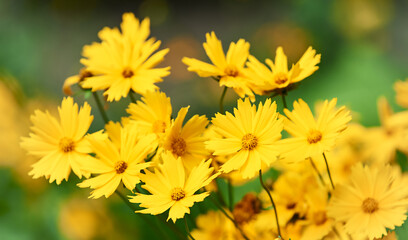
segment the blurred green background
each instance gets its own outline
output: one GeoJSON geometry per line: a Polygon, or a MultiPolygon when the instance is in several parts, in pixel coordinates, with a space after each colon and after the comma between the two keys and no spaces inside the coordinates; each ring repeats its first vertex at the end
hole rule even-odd
{"type": "MultiPolygon", "coordinates": [[[[158,0],[145,1],[49,0],[0,0],[0,72],[4,79],[16,79],[21,87],[11,83],[6,84],[12,91],[13,95],[2,90],[0,98],[2,115],[0,122],[0,167],[0,239],[151,239],[157,232],[135,215],[114,195],[109,199],[87,200],[89,189],[79,189],[74,185],[80,181],[72,175],[69,182],[60,185],[48,184],[45,179],[32,180],[26,175],[35,159],[27,159],[18,147],[19,137],[28,133],[28,116],[36,108],[55,110],[63,96],[61,88],[65,78],[77,74],[81,66],[79,62],[83,46],[99,40],[96,33],[105,26],[113,27],[119,26],[123,12],[133,12],[138,18],[151,17],[151,35],[162,41],[162,48],[170,48],[170,53],[166,57],[163,66],[172,66],[171,75],[158,85],[171,99],[175,113],[182,106],[191,105],[189,114],[201,113],[211,117],[218,109],[218,100],[222,90],[214,80],[198,78],[194,73],[189,73],[180,59],[184,56],[207,60],[202,44],[205,40],[205,33],[214,31],[223,43],[225,51],[231,42],[243,38],[251,43],[251,53],[263,62],[266,57],[274,59],[276,47],[282,45],[291,65],[298,59],[310,45],[323,55],[319,70],[304,81],[298,89],[289,94],[288,103],[300,97],[312,104],[320,99],[338,98],[338,103],[346,105],[355,113],[354,118],[366,126],[379,125],[376,103],[379,96],[386,96],[396,111],[402,110],[395,105],[393,83],[408,78],[408,0],[306,0],[254,1],[249,0],[201,1],[180,1],[158,0]],[[18,100],[13,102],[13,96],[20,96],[18,100]]],[[[112,105],[109,110],[111,116],[118,121],[129,101],[125,98],[121,103],[112,105]]],[[[227,110],[232,110],[237,97],[234,92],[228,91],[226,100],[227,110]]],[[[97,120],[92,124],[93,130],[101,129],[103,125],[96,108],[93,112],[97,120]]],[[[194,207],[192,212],[199,212],[199,207],[194,207]]]]}

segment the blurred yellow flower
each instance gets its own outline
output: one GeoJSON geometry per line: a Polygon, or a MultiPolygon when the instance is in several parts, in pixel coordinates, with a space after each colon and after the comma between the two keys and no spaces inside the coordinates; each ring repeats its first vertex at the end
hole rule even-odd
{"type": "Polygon", "coordinates": [[[185,167],[189,171],[199,164],[201,160],[208,156],[209,154],[204,145],[205,139],[203,136],[205,129],[208,124],[208,120],[205,116],[201,116],[195,115],[186,122],[184,126],[182,126],[186,115],[188,111],[189,107],[185,107],[180,110],[175,120],[173,120],[171,125],[166,134],[164,138],[164,142],[162,147],[165,151],[169,151],[175,158],[180,157],[185,167]]]}
{"type": "Polygon", "coordinates": [[[168,75],[170,67],[162,68],[153,68],[162,61],[169,49],[165,49],[153,54],[159,47],[161,42],[157,41],[153,38],[147,39],[150,33],[149,27],[150,23],[148,17],[140,23],[131,12],[123,14],[123,21],[121,25],[121,32],[116,28],[113,29],[106,27],[99,32],[99,37],[102,41],[100,44],[95,42],[91,45],[85,46],[83,50],[83,55],[85,58],[81,59],[81,63],[85,65],[87,70],[92,72],[93,76],[85,78],[82,84],[83,88],[92,88],[92,91],[105,90],[104,95],[106,95],[108,101],[119,101],[122,97],[126,97],[130,90],[140,94],[144,94],[148,91],[152,91],[159,88],[153,84],[162,81],[162,78],[168,75]]]}
{"type": "Polygon", "coordinates": [[[203,215],[199,215],[196,220],[197,229],[194,229],[191,233],[194,238],[202,240],[230,240],[243,239],[240,233],[236,229],[234,225],[224,214],[219,211],[210,211],[203,215]]]}
{"type": "Polygon", "coordinates": [[[316,121],[308,105],[301,99],[293,103],[294,109],[292,112],[287,109],[283,109],[288,118],[285,122],[284,129],[294,137],[286,139],[281,141],[281,149],[288,158],[295,161],[301,161],[309,157],[329,151],[333,148],[337,139],[340,135],[347,127],[347,123],[351,120],[351,116],[348,110],[343,105],[340,109],[335,109],[337,99],[335,98],[330,101],[326,100],[316,121]]]}
{"type": "Polygon", "coordinates": [[[93,76],[92,75],[92,73],[88,71],[84,68],[83,68],[79,71],[81,72],[77,75],[72,76],[67,78],[64,82],[63,87],[63,91],[65,95],[73,95],[73,93],[71,87],[73,85],[77,84],[81,84],[85,78],[93,76]]]}
{"type": "Polygon", "coordinates": [[[320,61],[321,55],[319,54],[316,55],[316,51],[310,47],[307,50],[297,63],[293,65],[289,71],[288,67],[287,58],[283,51],[283,47],[278,47],[276,51],[275,63],[268,59],[265,60],[266,64],[272,69],[268,69],[265,65],[260,62],[253,56],[249,56],[249,62],[247,63],[248,69],[245,73],[254,83],[257,86],[254,91],[261,95],[268,94],[272,91],[278,89],[281,91],[288,88],[289,85],[300,81],[311,75],[319,68],[317,65],[320,61]]]}
{"type": "Polygon", "coordinates": [[[251,105],[247,97],[243,102],[242,98],[238,100],[238,106],[234,111],[234,116],[228,112],[224,115],[219,113],[212,120],[214,130],[222,137],[215,137],[206,142],[206,147],[214,152],[215,156],[231,155],[230,159],[222,165],[221,170],[223,172],[228,173],[234,170],[238,170],[243,178],[253,178],[263,167],[267,167],[278,158],[279,152],[276,144],[281,137],[281,133],[283,126],[283,120],[278,118],[279,114],[276,111],[276,102],[272,103],[270,99],[267,99],[264,104],[260,103],[257,110],[255,105],[251,105]]]}
{"type": "Polygon", "coordinates": [[[91,147],[96,156],[95,158],[90,159],[84,163],[84,169],[93,174],[99,174],[98,176],[85,180],[81,183],[77,185],[82,188],[88,187],[95,189],[91,194],[90,198],[99,198],[102,196],[108,197],[113,194],[121,182],[130,190],[133,190],[140,181],[139,176],[141,171],[152,165],[152,163],[147,163],[143,161],[151,151],[152,152],[157,146],[153,144],[156,138],[153,134],[141,137],[133,125],[121,128],[120,137],[120,144],[115,144],[112,140],[107,138],[102,140],[90,137],[89,140],[91,147]]]}
{"type": "Polygon", "coordinates": [[[406,174],[402,175],[399,168],[388,165],[380,167],[370,167],[359,164],[353,168],[348,182],[337,185],[329,204],[328,209],[328,216],[340,222],[347,222],[344,226],[346,231],[351,234],[359,235],[362,237],[368,237],[369,239],[378,238],[387,233],[386,229],[395,229],[395,226],[401,226],[407,217],[406,214],[408,207],[408,177],[406,174]]]}
{"type": "Polygon", "coordinates": [[[145,184],[141,186],[152,194],[150,195],[138,193],[136,196],[131,196],[130,202],[136,203],[140,203],[140,206],[146,208],[135,212],[156,215],[162,213],[168,209],[170,209],[167,221],[171,218],[174,223],[178,219],[183,218],[186,213],[190,213],[190,208],[197,202],[203,201],[210,193],[206,192],[194,194],[200,189],[208,184],[220,174],[218,173],[213,173],[214,168],[210,167],[211,160],[202,161],[187,174],[186,173],[181,158],[176,158],[168,152],[162,154],[163,163],[158,166],[154,173],[147,170],[145,174],[140,175],[140,178],[145,184]]]}
{"type": "Polygon", "coordinates": [[[405,108],[408,108],[408,79],[404,80],[406,81],[398,81],[394,84],[394,88],[396,92],[396,100],[399,105],[405,108]]]}
{"type": "Polygon", "coordinates": [[[57,184],[61,183],[63,179],[67,180],[72,169],[80,179],[83,175],[89,178],[89,172],[83,170],[83,165],[92,158],[87,154],[91,152],[88,142],[84,137],[88,130],[93,120],[93,116],[90,115],[92,109],[86,101],[82,108],[78,110],[78,106],[71,97],[63,98],[62,105],[58,108],[59,114],[59,120],[49,114],[48,111],[44,113],[37,109],[30,119],[34,125],[31,129],[30,137],[22,137],[21,146],[28,151],[28,153],[36,156],[40,158],[38,162],[32,165],[33,169],[29,174],[36,178],[44,176],[48,179],[50,183],[55,180],[57,184]]]}
{"type": "Polygon", "coordinates": [[[207,55],[213,63],[213,65],[206,63],[196,59],[185,57],[181,60],[188,66],[188,71],[196,72],[201,77],[213,77],[219,79],[219,85],[233,88],[238,95],[242,98],[246,95],[253,101],[256,99],[251,89],[252,85],[247,77],[243,73],[245,63],[247,60],[249,53],[250,44],[243,39],[240,39],[237,43],[231,42],[226,57],[224,53],[221,42],[216,36],[214,32],[206,33],[206,41],[203,45],[207,55]]]}

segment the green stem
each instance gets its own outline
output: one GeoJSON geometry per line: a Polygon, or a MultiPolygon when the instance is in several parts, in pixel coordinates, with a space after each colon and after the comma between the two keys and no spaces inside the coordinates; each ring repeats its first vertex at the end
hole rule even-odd
{"type": "Polygon", "coordinates": [[[185,215],[184,217],[185,228],[187,233],[187,234],[190,238],[191,240],[195,240],[195,238],[191,235],[188,225],[187,220],[185,215]]]}
{"type": "Polygon", "coordinates": [[[313,168],[317,174],[321,182],[324,186],[326,185],[324,181],[322,176],[316,166],[312,158],[310,157],[309,156],[310,162],[313,168]]]}
{"type": "Polygon", "coordinates": [[[217,186],[217,190],[216,192],[218,199],[220,202],[222,206],[226,206],[226,202],[225,202],[223,197],[221,193],[221,189],[218,179],[215,179],[215,182],[217,186]]]}
{"type": "Polygon", "coordinates": [[[269,190],[264,183],[262,177],[262,171],[260,168],[259,172],[259,176],[260,182],[262,186],[265,190],[267,193],[269,197],[271,202],[274,209],[275,216],[276,222],[278,233],[278,237],[283,239],[280,228],[279,223],[277,209],[271,194],[269,190]]]}
{"type": "Polygon", "coordinates": [[[220,113],[223,114],[224,114],[224,109],[223,102],[228,88],[225,86],[223,90],[222,95],[221,94],[219,105],[220,109],[220,113]]]}
{"type": "Polygon", "coordinates": [[[99,97],[98,96],[97,92],[92,92],[94,98],[101,115],[106,125],[109,121],[109,119],[105,111],[101,101],[99,97]]]}
{"type": "Polygon", "coordinates": [[[335,189],[333,181],[331,175],[327,159],[324,152],[323,151],[323,155],[325,162],[328,174],[332,188],[335,189]]]}
{"type": "Polygon", "coordinates": [[[133,90],[129,91],[129,95],[128,93],[130,99],[132,103],[136,103],[136,98],[135,98],[133,90]]]}
{"type": "Polygon", "coordinates": [[[227,180],[228,186],[228,192],[229,208],[231,212],[232,212],[234,205],[233,191],[233,187],[231,181],[232,180],[228,178],[228,182],[227,180]]]}
{"type": "Polygon", "coordinates": [[[283,93],[281,95],[284,108],[285,109],[287,109],[287,105],[285,97],[286,95],[287,94],[283,93]]]}

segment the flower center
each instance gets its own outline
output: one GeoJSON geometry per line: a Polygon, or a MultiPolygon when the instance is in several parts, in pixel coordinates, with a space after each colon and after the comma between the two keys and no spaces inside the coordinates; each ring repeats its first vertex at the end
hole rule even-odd
{"type": "Polygon", "coordinates": [[[288,81],[287,74],[280,72],[276,74],[274,78],[275,83],[279,85],[286,83],[288,81]]]}
{"type": "Polygon", "coordinates": [[[123,77],[126,78],[131,78],[134,74],[132,70],[128,67],[124,69],[122,73],[123,77]]]}
{"type": "Polygon", "coordinates": [[[186,143],[184,139],[180,137],[173,139],[171,146],[172,152],[178,156],[181,156],[185,154],[186,150],[186,143]]]}
{"type": "Polygon", "coordinates": [[[234,66],[230,65],[231,66],[227,66],[224,71],[224,72],[227,76],[236,77],[240,74],[239,73],[238,69],[234,66]]]}
{"type": "Polygon", "coordinates": [[[242,139],[241,146],[242,144],[242,149],[246,150],[250,150],[254,149],[257,145],[258,144],[258,140],[257,137],[252,134],[249,133],[249,134],[244,135],[242,139]]]}
{"type": "Polygon", "coordinates": [[[80,71],[79,75],[80,79],[80,81],[82,81],[86,78],[94,76],[93,75],[92,73],[84,68],[83,67],[80,71]]]}
{"type": "Polygon", "coordinates": [[[320,131],[312,129],[311,131],[310,129],[308,136],[307,135],[307,140],[309,143],[310,144],[314,144],[318,142],[322,139],[322,133],[320,131]]]}
{"type": "Polygon", "coordinates": [[[361,207],[362,207],[363,211],[366,213],[372,214],[373,213],[379,209],[378,203],[375,199],[371,198],[368,198],[364,200],[361,207]]]}
{"type": "Polygon", "coordinates": [[[158,120],[156,121],[152,124],[152,131],[157,134],[160,133],[164,133],[166,128],[166,123],[164,121],[158,120]]]}
{"type": "Polygon", "coordinates": [[[324,224],[327,220],[327,216],[325,211],[318,211],[313,214],[313,220],[316,225],[320,225],[324,224]]]}
{"type": "Polygon", "coordinates": [[[74,151],[75,147],[75,143],[72,139],[64,137],[64,138],[61,139],[59,143],[59,148],[65,153],[66,153],[74,151]]]}
{"type": "Polygon", "coordinates": [[[126,170],[128,166],[126,162],[122,161],[118,161],[117,163],[116,161],[115,168],[117,174],[122,174],[126,170]]]}
{"type": "Polygon", "coordinates": [[[176,187],[175,189],[174,187],[171,193],[171,199],[175,201],[178,201],[184,198],[185,197],[185,193],[183,189],[179,187],[176,187]]]}

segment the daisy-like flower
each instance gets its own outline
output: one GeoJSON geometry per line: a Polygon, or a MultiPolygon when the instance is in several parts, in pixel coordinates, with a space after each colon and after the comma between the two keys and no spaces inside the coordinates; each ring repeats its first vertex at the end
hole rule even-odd
{"type": "Polygon", "coordinates": [[[316,53],[316,51],[310,47],[307,50],[297,63],[293,65],[289,71],[288,67],[287,58],[283,51],[283,47],[277,47],[275,61],[274,63],[269,59],[265,60],[266,64],[271,68],[271,70],[259,61],[253,56],[249,56],[249,62],[247,63],[248,71],[246,71],[246,75],[256,83],[257,87],[255,91],[259,94],[267,94],[275,90],[283,91],[283,90],[288,88],[292,84],[301,81],[315,72],[319,67],[317,65],[320,61],[321,55],[316,53]]]}
{"type": "Polygon", "coordinates": [[[189,107],[185,107],[180,110],[176,119],[172,123],[170,128],[166,134],[162,148],[162,150],[169,151],[175,158],[180,157],[185,167],[189,171],[201,162],[201,160],[208,156],[209,154],[205,147],[204,143],[206,139],[202,136],[208,123],[208,119],[204,116],[195,115],[190,119],[186,123],[184,126],[182,126],[189,107]]]}
{"type": "Polygon", "coordinates": [[[406,81],[398,81],[394,84],[394,88],[396,92],[396,100],[399,105],[405,108],[408,108],[408,79],[404,80],[406,81]]]}
{"type": "Polygon", "coordinates": [[[407,217],[406,214],[408,207],[408,191],[406,187],[408,183],[408,175],[402,175],[399,168],[388,165],[380,167],[370,167],[359,164],[353,167],[348,183],[339,184],[334,191],[328,207],[328,215],[338,221],[345,222],[344,228],[348,233],[358,235],[362,237],[368,237],[369,239],[378,238],[387,233],[387,229],[395,229],[396,226],[401,226],[407,217]]]}
{"type": "Polygon", "coordinates": [[[281,137],[281,133],[283,126],[283,120],[278,118],[279,114],[276,111],[276,102],[272,103],[270,99],[266,99],[265,104],[260,103],[257,110],[255,105],[251,105],[250,101],[246,98],[243,102],[240,98],[238,101],[238,108],[234,108],[234,115],[228,112],[224,115],[219,113],[212,120],[214,127],[214,131],[218,133],[220,137],[215,137],[206,142],[206,147],[214,152],[213,154],[217,156],[229,155],[230,159],[225,162],[221,167],[221,171],[227,173],[237,169],[244,178],[251,178],[255,176],[261,168],[266,167],[276,160],[279,153],[276,144],[281,137]]]}
{"type": "Polygon", "coordinates": [[[123,21],[121,25],[121,32],[116,28],[111,29],[106,27],[99,32],[99,37],[103,42],[94,44],[84,47],[83,52],[85,58],[81,59],[81,63],[85,65],[87,70],[92,72],[93,76],[85,78],[82,84],[83,88],[92,88],[92,91],[105,90],[104,95],[106,95],[108,101],[117,101],[126,96],[131,90],[137,93],[144,94],[148,91],[152,91],[158,88],[154,83],[161,82],[163,77],[168,76],[170,67],[162,68],[153,68],[162,61],[169,49],[165,49],[154,53],[159,47],[161,42],[157,41],[153,38],[147,39],[150,33],[149,27],[150,23],[148,17],[140,23],[131,12],[123,14],[123,21]]]}
{"type": "Polygon", "coordinates": [[[281,148],[287,157],[296,161],[301,161],[309,157],[316,155],[320,155],[325,152],[331,150],[334,146],[336,140],[347,127],[347,123],[351,120],[351,116],[348,110],[343,106],[338,109],[334,109],[338,100],[335,98],[329,102],[328,100],[324,101],[323,106],[317,119],[315,119],[308,105],[301,99],[293,103],[294,108],[292,112],[287,109],[283,109],[288,119],[285,122],[284,129],[294,137],[286,139],[281,141],[281,148]]]}
{"type": "Polygon", "coordinates": [[[137,131],[133,126],[129,126],[121,128],[120,137],[120,145],[107,138],[103,140],[91,138],[89,140],[92,150],[97,156],[84,163],[84,169],[93,174],[100,174],[97,176],[86,180],[77,185],[82,188],[91,187],[89,188],[95,189],[91,194],[90,198],[99,198],[102,196],[108,197],[113,194],[122,181],[127,189],[132,190],[135,188],[136,184],[140,182],[139,176],[141,171],[152,165],[153,163],[146,163],[144,160],[150,152],[154,150],[156,146],[154,145],[155,137],[153,134],[141,137],[137,131]]]}
{"type": "Polygon", "coordinates": [[[196,59],[185,57],[181,60],[188,66],[188,71],[196,72],[201,77],[213,77],[219,79],[219,85],[233,88],[238,95],[242,98],[246,95],[250,97],[253,102],[255,97],[251,89],[253,84],[249,80],[243,73],[245,63],[249,55],[250,44],[241,38],[237,43],[231,42],[226,57],[224,53],[221,42],[216,36],[214,32],[206,33],[206,41],[203,45],[207,55],[209,57],[213,64],[206,63],[196,59]]]}
{"type": "Polygon", "coordinates": [[[140,203],[140,206],[146,208],[135,212],[156,215],[160,214],[169,209],[170,209],[167,221],[171,218],[174,223],[178,219],[183,218],[186,213],[190,213],[190,208],[197,202],[203,201],[209,194],[209,192],[195,194],[198,190],[207,185],[220,174],[218,173],[213,173],[214,168],[210,167],[211,159],[206,161],[202,160],[200,164],[193,168],[189,174],[186,174],[183,164],[180,158],[176,158],[171,154],[167,152],[162,155],[163,163],[158,166],[154,173],[147,171],[139,177],[145,184],[141,186],[152,194],[151,195],[141,194],[140,193],[135,196],[131,196],[130,202],[136,203],[140,203]]]}
{"type": "Polygon", "coordinates": [[[153,133],[156,134],[158,140],[164,136],[166,129],[170,127],[170,121],[172,112],[172,108],[171,104],[170,99],[165,93],[156,91],[158,92],[148,92],[142,97],[142,101],[137,101],[137,103],[131,103],[126,111],[131,115],[130,118],[133,123],[137,124],[139,131],[145,134],[153,133]]]}
{"type": "Polygon", "coordinates": [[[210,211],[204,215],[198,216],[196,220],[197,229],[194,229],[191,233],[196,239],[207,240],[229,240],[242,239],[241,234],[237,230],[233,224],[224,214],[219,211],[210,211]]]}
{"type": "Polygon", "coordinates": [[[38,162],[32,165],[33,168],[29,175],[33,175],[33,178],[38,178],[44,176],[48,179],[51,184],[54,180],[59,185],[63,179],[68,180],[71,170],[80,178],[83,176],[89,177],[89,172],[83,170],[83,164],[92,158],[87,154],[92,152],[85,136],[93,120],[91,113],[91,108],[87,102],[78,110],[78,106],[71,97],[63,98],[62,105],[58,108],[59,116],[59,120],[52,116],[47,112],[43,112],[37,109],[30,119],[34,125],[31,129],[30,137],[22,137],[21,146],[28,151],[29,154],[36,156],[40,158],[38,162]]]}

